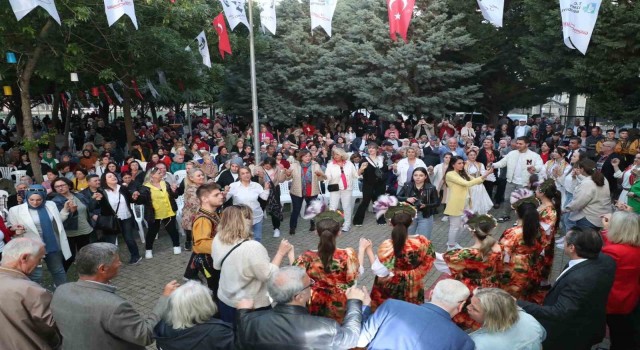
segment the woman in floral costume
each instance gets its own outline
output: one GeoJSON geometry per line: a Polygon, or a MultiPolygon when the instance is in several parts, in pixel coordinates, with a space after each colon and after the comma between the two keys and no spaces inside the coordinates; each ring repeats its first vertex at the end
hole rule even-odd
{"type": "Polygon", "coordinates": [[[517,226],[505,230],[499,242],[504,254],[503,262],[499,278],[500,287],[516,298],[532,301],[534,294],[538,291],[541,279],[541,274],[539,270],[539,262],[543,248],[543,237],[545,233],[540,224],[540,218],[537,210],[539,203],[530,190],[520,189],[513,193],[511,199],[512,204],[518,216],[517,226]]]}
{"type": "Polygon", "coordinates": [[[383,195],[374,205],[378,216],[384,215],[390,222],[393,227],[391,238],[382,242],[378,249],[377,258],[374,257],[371,245],[367,248],[367,253],[372,263],[371,267],[376,276],[371,293],[371,307],[373,311],[387,299],[391,298],[422,305],[425,301],[424,290],[422,281],[433,265],[435,258],[435,253],[431,241],[422,235],[415,235],[409,236],[407,230],[416,214],[415,207],[408,205],[399,205],[395,197],[383,195]]]}
{"type": "MultiPolygon", "coordinates": [[[[497,286],[497,274],[503,259],[501,248],[491,233],[498,223],[491,215],[480,215],[465,210],[465,223],[473,238],[473,243],[472,247],[451,250],[445,253],[441,257],[445,263],[452,278],[460,281],[468,287],[472,294],[476,288],[489,288],[497,286]]],[[[470,318],[465,308],[452,319],[463,329],[478,329],[481,325],[470,318]]],[[[440,254],[436,254],[439,261],[440,254]]]]}
{"type": "Polygon", "coordinates": [[[359,264],[355,250],[351,248],[341,249],[336,247],[336,239],[340,234],[340,229],[345,219],[336,211],[327,211],[322,201],[315,200],[306,211],[304,218],[315,217],[316,229],[319,239],[318,249],[306,251],[296,259],[293,265],[299,266],[305,269],[309,277],[315,282],[311,287],[311,299],[308,307],[310,314],[330,318],[342,324],[346,309],[347,298],[344,291],[355,284],[359,274],[358,270],[359,264]]]}

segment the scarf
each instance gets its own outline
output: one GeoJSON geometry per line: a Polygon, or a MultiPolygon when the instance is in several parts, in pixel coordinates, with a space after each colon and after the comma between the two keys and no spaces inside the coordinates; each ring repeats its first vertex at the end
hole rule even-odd
{"type": "Polygon", "coordinates": [[[304,193],[305,195],[308,184],[312,184],[312,179],[313,173],[311,167],[312,169],[312,162],[306,163],[301,163],[303,162],[300,163],[301,167],[302,191],[303,195],[304,193]],[[307,169],[306,171],[304,170],[307,169]]]}
{"type": "Polygon", "coordinates": [[[57,160],[55,157],[49,158],[45,156],[42,159],[42,161],[48,165],[50,167],[55,169],[56,163],[57,165],[57,160]]]}
{"type": "Polygon", "coordinates": [[[54,253],[60,250],[54,230],[52,221],[46,209],[46,190],[40,185],[32,185],[26,192],[26,202],[29,209],[37,211],[42,232],[43,243],[45,244],[46,254],[54,253]],[[29,197],[33,195],[37,195],[43,198],[41,205],[37,207],[32,207],[28,202],[29,197]]]}

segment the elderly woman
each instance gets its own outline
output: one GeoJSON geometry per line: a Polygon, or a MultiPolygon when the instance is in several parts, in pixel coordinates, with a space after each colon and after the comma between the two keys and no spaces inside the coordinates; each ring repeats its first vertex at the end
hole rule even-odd
{"type": "Polygon", "coordinates": [[[476,290],[467,309],[471,317],[483,327],[469,335],[474,342],[477,350],[514,349],[542,350],[542,342],[546,337],[546,331],[536,319],[517,306],[515,301],[508,292],[496,288],[485,288],[476,290]]]}
{"type": "Polygon", "coordinates": [[[330,194],[330,210],[337,210],[341,202],[345,217],[345,221],[341,231],[346,232],[350,231],[352,220],[353,202],[352,198],[353,186],[357,186],[356,182],[359,175],[357,169],[349,160],[349,158],[345,151],[339,148],[332,149],[332,161],[328,163],[325,174],[327,178],[327,190],[330,194]]]}
{"type": "Polygon", "coordinates": [[[223,170],[216,179],[216,182],[223,188],[228,186],[237,181],[239,177],[238,172],[239,168],[244,165],[242,158],[238,157],[233,157],[229,162],[228,169],[223,170]]]}
{"type": "Polygon", "coordinates": [[[181,227],[185,230],[186,239],[185,240],[185,250],[190,251],[193,243],[192,232],[193,221],[200,205],[200,202],[196,194],[198,187],[205,183],[205,176],[203,170],[196,168],[192,168],[187,172],[187,176],[184,181],[185,186],[184,193],[184,204],[182,212],[182,219],[180,223],[181,227]]]}
{"type": "Polygon", "coordinates": [[[168,311],[154,329],[154,337],[158,348],[166,350],[234,350],[234,336],[233,325],[214,317],[218,309],[212,299],[211,292],[207,287],[196,281],[188,281],[173,292],[169,298],[168,305],[168,311]]]}
{"type": "Polygon", "coordinates": [[[637,177],[634,171],[636,172],[640,171],[640,153],[634,156],[634,162],[631,164],[623,171],[620,168],[620,159],[615,158],[611,160],[611,164],[615,170],[614,177],[618,179],[622,179],[622,191],[619,196],[618,201],[627,204],[627,196],[631,187],[634,185],[636,177],[637,177]]]}
{"type": "Polygon", "coordinates": [[[401,159],[396,166],[393,167],[393,172],[399,177],[397,178],[398,184],[398,191],[401,189],[405,182],[409,182],[412,180],[413,170],[419,167],[427,168],[426,164],[422,160],[418,158],[419,150],[416,148],[409,147],[404,149],[406,153],[406,158],[401,159]]]}
{"type": "Polygon", "coordinates": [[[603,218],[604,229],[602,233],[604,244],[601,252],[612,257],[616,263],[616,270],[613,284],[609,296],[606,313],[606,318],[609,329],[611,349],[636,349],[640,348],[639,336],[637,328],[634,329],[634,314],[637,314],[638,303],[640,299],[640,286],[638,282],[640,278],[640,216],[631,212],[619,211],[610,216],[606,214],[603,218]]]}
{"type": "MultiPolygon", "coordinates": [[[[67,282],[64,266],[64,261],[71,258],[71,252],[63,223],[75,209],[70,200],[66,202],[60,212],[53,201],[46,201],[46,189],[40,185],[31,185],[25,192],[26,202],[9,209],[8,224],[15,232],[14,238],[25,237],[41,241],[45,244],[46,253],[44,260],[53,278],[54,285],[58,286],[67,282]]],[[[40,283],[43,276],[42,267],[37,267],[29,277],[34,281],[40,283]]]]}
{"type": "Polygon", "coordinates": [[[225,209],[222,215],[218,231],[212,242],[212,256],[214,268],[221,271],[219,287],[218,292],[220,319],[230,323],[234,322],[236,310],[234,305],[243,298],[253,299],[256,311],[270,309],[271,305],[267,291],[267,282],[273,273],[277,271],[284,257],[288,255],[290,262],[294,259],[292,247],[286,240],[282,240],[274,258],[270,261],[265,247],[257,241],[251,239],[251,229],[253,221],[251,210],[245,206],[234,206],[225,209]]]}
{"type": "MultiPolygon", "coordinates": [[[[294,235],[296,231],[299,215],[304,200],[308,207],[312,200],[316,199],[320,192],[319,181],[326,178],[320,166],[317,162],[312,160],[312,156],[309,150],[304,149],[299,151],[297,161],[291,163],[290,168],[285,171],[288,180],[291,180],[290,189],[289,188],[292,201],[292,213],[289,225],[290,229],[289,234],[294,235]]],[[[311,219],[309,231],[315,231],[315,221],[311,219]]]]}

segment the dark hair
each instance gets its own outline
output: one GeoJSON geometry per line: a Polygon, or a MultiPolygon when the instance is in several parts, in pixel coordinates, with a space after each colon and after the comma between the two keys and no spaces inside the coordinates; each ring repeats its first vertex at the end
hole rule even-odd
{"type": "Polygon", "coordinates": [[[311,153],[308,149],[299,149],[298,152],[297,157],[296,157],[298,161],[301,161],[302,157],[308,154],[312,154],[311,153]]]}
{"type": "Polygon", "coordinates": [[[522,222],[523,238],[525,245],[529,246],[533,246],[535,244],[535,240],[540,236],[540,223],[539,214],[536,206],[532,203],[523,203],[516,207],[516,211],[518,216],[522,222]]]}
{"type": "Polygon", "coordinates": [[[107,164],[106,168],[108,169],[109,165],[113,165],[112,164],[116,167],[116,171],[115,171],[116,173],[119,172],[119,168],[117,164],[113,161],[111,161],[107,164]]]}
{"type": "Polygon", "coordinates": [[[276,159],[272,157],[266,157],[262,163],[264,165],[270,165],[272,168],[276,166],[276,159]]]}
{"type": "Polygon", "coordinates": [[[613,129],[608,129],[607,128],[606,133],[612,132],[615,133],[617,132],[613,129]]]}
{"type": "Polygon", "coordinates": [[[604,176],[601,172],[596,169],[596,163],[590,159],[586,158],[578,161],[577,167],[583,170],[585,174],[589,175],[594,183],[599,187],[604,186],[605,180],[604,176]]]}
{"type": "Polygon", "coordinates": [[[86,169],[82,168],[76,168],[74,172],[74,173],[79,171],[85,175],[86,177],[88,173],[86,169]]]}
{"type": "Polygon", "coordinates": [[[111,190],[111,188],[107,185],[106,180],[107,173],[108,174],[113,174],[118,180],[117,174],[111,171],[107,170],[106,169],[100,178],[100,187],[104,190],[111,190]]]}
{"type": "Polygon", "coordinates": [[[566,236],[566,245],[574,245],[577,255],[582,258],[591,259],[597,258],[602,248],[603,244],[602,238],[598,232],[592,228],[580,227],[575,226],[569,230],[566,236]]]}
{"type": "Polygon", "coordinates": [[[527,144],[531,143],[530,142],[529,137],[525,136],[519,136],[521,137],[517,137],[516,140],[521,140],[525,142],[527,144]]]}
{"type": "Polygon", "coordinates": [[[412,217],[408,214],[403,212],[399,212],[394,215],[391,220],[391,224],[393,225],[393,229],[391,233],[394,251],[394,255],[398,258],[402,256],[405,244],[408,237],[408,228],[412,222],[412,217]]]}
{"type": "Polygon", "coordinates": [[[413,182],[413,175],[418,171],[422,172],[426,177],[425,181],[425,185],[427,183],[431,183],[428,173],[427,169],[426,169],[423,167],[418,167],[413,170],[411,178],[411,182],[413,182]]]}
{"type": "Polygon", "coordinates": [[[556,212],[557,218],[554,226],[556,230],[559,228],[560,222],[560,217],[562,212],[562,208],[561,204],[562,198],[561,192],[557,190],[555,182],[551,183],[551,182],[545,187],[544,191],[540,191],[540,186],[538,189],[539,192],[552,201],[554,208],[556,212]]]}
{"type": "Polygon", "coordinates": [[[216,190],[221,190],[221,188],[219,184],[215,183],[206,183],[200,186],[199,186],[197,190],[196,191],[196,195],[198,199],[210,194],[212,192],[216,190]]]}
{"type": "MultiPolygon", "coordinates": [[[[445,174],[451,171],[455,171],[454,167],[453,167],[455,163],[459,160],[462,160],[464,163],[464,159],[460,156],[452,156],[450,161],[449,162],[448,167],[445,173],[445,174]]],[[[458,172],[459,175],[466,180],[469,181],[471,180],[469,176],[463,168],[462,170],[458,172]]]]}
{"type": "Polygon", "coordinates": [[[70,180],[65,177],[56,177],[51,183],[51,188],[53,192],[57,193],[57,191],[55,188],[55,186],[56,182],[61,181],[63,181],[69,188],[71,192],[74,188],[74,187],[73,183],[70,180]]]}
{"type": "Polygon", "coordinates": [[[558,147],[554,150],[564,158],[568,153],[567,149],[563,147],[558,147]]]}
{"type": "Polygon", "coordinates": [[[336,247],[336,238],[340,230],[340,224],[332,219],[322,219],[316,225],[316,229],[319,237],[318,250],[318,254],[320,257],[325,272],[331,272],[331,264],[336,247]]]}
{"type": "Polygon", "coordinates": [[[529,184],[528,188],[533,191],[537,191],[536,190],[539,184],[539,178],[538,174],[531,174],[529,178],[529,184]]]}
{"type": "Polygon", "coordinates": [[[94,178],[99,178],[99,176],[95,174],[90,174],[86,176],[86,180],[88,181],[94,178]]]}

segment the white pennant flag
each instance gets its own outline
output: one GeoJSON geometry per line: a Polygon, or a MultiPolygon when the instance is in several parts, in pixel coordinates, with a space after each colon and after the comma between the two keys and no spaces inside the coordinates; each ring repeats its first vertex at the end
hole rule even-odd
{"type": "Polygon", "coordinates": [[[19,21],[30,12],[34,9],[39,6],[46,10],[57,23],[61,25],[61,22],[54,0],[10,0],[11,6],[18,21],[19,21]]]}
{"type": "Polygon", "coordinates": [[[476,0],[479,6],[483,16],[486,20],[496,27],[503,27],[504,0],[476,0]]]}
{"type": "Polygon", "coordinates": [[[310,3],[311,29],[312,30],[320,25],[325,31],[330,38],[332,34],[332,19],[335,9],[338,0],[311,0],[310,3]]]}
{"type": "Polygon", "coordinates": [[[115,85],[112,83],[108,84],[108,85],[112,91],[118,101],[122,104],[123,100],[123,99],[115,89],[113,85],[115,85]]]}
{"type": "Polygon", "coordinates": [[[104,0],[105,8],[106,13],[109,26],[113,25],[117,20],[125,14],[129,16],[135,28],[138,29],[138,25],[135,13],[135,10],[133,0],[104,0]]]}
{"type": "Polygon", "coordinates": [[[160,95],[152,84],[150,80],[148,78],[146,81],[146,85],[148,89],[151,93],[153,97],[157,99],[160,95]]]}
{"type": "Polygon", "coordinates": [[[563,27],[563,37],[566,46],[572,49],[577,49],[585,55],[596,23],[601,3],[601,0],[588,0],[588,2],[581,2],[569,0],[560,0],[561,16],[563,27]]]}
{"type": "Polygon", "coordinates": [[[276,4],[275,0],[261,0],[260,2],[261,10],[260,15],[261,25],[263,29],[263,33],[265,28],[274,35],[276,34],[276,4]]]}
{"type": "Polygon", "coordinates": [[[234,30],[238,23],[243,23],[247,28],[251,29],[248,22],[245,11],[245,0],[220,0],[223,7],[223,10],[229,24],[231,30],[234,30]]]}
{"type": "Polygon", "coordinates": [[[203,64],[208,67],[211,68],[211,62],[210,57],[205,31],[203,30],[196,38],[198,45],[199,51],[201,55],[203,60],[203,64]]]}

